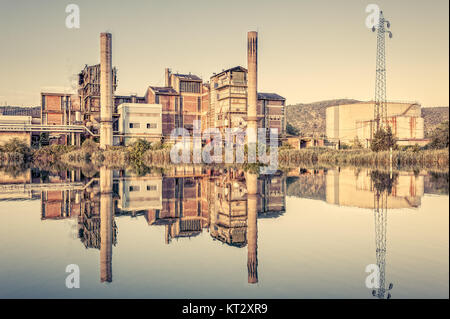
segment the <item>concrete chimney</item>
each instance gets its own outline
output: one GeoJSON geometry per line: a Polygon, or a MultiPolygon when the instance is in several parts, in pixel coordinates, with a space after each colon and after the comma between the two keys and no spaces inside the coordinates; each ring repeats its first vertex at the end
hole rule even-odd
{"type": "Polygon", "coordinates": [[[248,62],[248,80],[247,117],[247,125],[248,143],[256,143],[257,131],[257,44],[258,36],[256,31],[248,32],[248,48],[247,52],[248,62]]]}
{"type": "Polygon", "coordinates": [[[256,174],[248,172],[246,175],[247,197],[247,241],[248,257],[247,261],[248,277],[248,283],[253,284],[258,282],[258,276],[257,269],[258,265],[257,254],[257,217],[258,187],[258,178],[256,174]]]}
{"type": "Polygon", "coordinates": [[[100,282],[112,282],[112,256],[113,234],[113,224],[114,220],[113,213],[113,199],[112,197],[113,193],[112,189],[113,185],[113,171],[102,166],[100,169],[100,240],[100,282]]]}
{"type": "Polygon", "coordinates": [[[170,77],[171,73],[169,68],[165,68],[165,87],[170,87],[171,85],[170,77]]]}
{"type": "Polygon", "coordinates": [[[100,146],[103,150],[108,146],[113,146],[113,141],[112,117],[113,109],[113,89],[112,66],[112,35],[109,33],[101,33],[100,38],[100,115],[100,146]]]}

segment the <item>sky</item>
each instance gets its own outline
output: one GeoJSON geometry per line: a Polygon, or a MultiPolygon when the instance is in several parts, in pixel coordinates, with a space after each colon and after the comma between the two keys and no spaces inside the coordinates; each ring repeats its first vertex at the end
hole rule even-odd
{"type": "Polygon", "coordinates": [[[287,104],[304,103],[338,98],[373,99],[375,83],[376,35],[365,24],[367,16],[366,6],[373,3],[378,5],[391,23],[392,39],[386,39],[387,89],[387,100],[404,101],[416,101],[425,106],[449,106],[449,0],[398,0],[394,1],[364,0],[329,1],[321,0],[274,0],[182,1],[166,0],[162,1],[22,0],[0,0],[0,105],[40,106],[40,92],[43,87],[70,87],[85,64],[99,64],[99,37],[101,32],[110,31],[113,36],[113,64],[118,68],[118,88],[115,94],[145,93],[147,86],[164,86],[164,68],[169,67],[175,72],[196,74],[206,81],[216,72],[238,65],[247,67],[246,46],[247,31],[257,30],[259,38],[258,67],[258,91],[278,93],[287,99],[287,104]],[[80,7],[80,28],[67,29],[65,7],[72,3],[80,7]]]}

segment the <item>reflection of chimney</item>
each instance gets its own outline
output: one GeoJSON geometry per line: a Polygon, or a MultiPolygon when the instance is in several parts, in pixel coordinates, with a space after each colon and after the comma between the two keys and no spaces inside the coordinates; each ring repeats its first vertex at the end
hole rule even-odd
{"type": "Polygon", "coordinates": [[[113,179],[112,170],[102,166],[100,169],[100,239],[100,278],[101,282],[112,282],[112,254],[113,232],[113,212],[112,189],[113,179]]]}
{"type": "Polygon", "coordinates": [[[257,38],[258,40],[257,32],[253,31],[248,32],[248,49],[247,53],[248,61],[248,102],[247,113],[248,143],[256,143],[257,119],[257,38]]]}
{"type": "Polygon", "coordinates": [[[248,276],[248,283],[254,284],[258,282],[257,265],[258,265],[257,254],[257,201],[258,197],[257,192],[257,175],[255,174],[247,173],[246,179],[247,193],[247,240],[248,258],[247,262],[248,276]]]}
{"type": "Polygon", "coordinates": [[[112,64],[112,35],[109,33],[101,33],[100,38],[100,108],[101,106],[100,115],[100,146],[103,150],[108,146],[112,146],[113,144],[112,118],[113,108],[112,64]]]}
{"type": "Polygon", "coordinates": [[[170,87],[171,85],[170,77],[171,73],[169,68],[165,68],[165,87],[170,87]]]}

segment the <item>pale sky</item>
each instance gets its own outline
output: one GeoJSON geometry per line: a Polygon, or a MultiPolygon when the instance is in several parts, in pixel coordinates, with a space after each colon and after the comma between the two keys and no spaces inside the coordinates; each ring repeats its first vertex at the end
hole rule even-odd
{"type": "Polygon", "coordinates": [[[277,93],[287,98],[287,104],[302,103],[338,98],[373,99],[375,80],[376,35],[366,27],[366,6],[371,3],[378,4],[391,24],[393,39],[387,39],[386,49],[387,63],[387,100],[417,101],[424,106],[449,106],[449,0],[380,1],[376,0],[316,1],[261,0],[255,1],[232,0],[148,1],[20,0],[0,0],[0,104],[31,106],[39,105],[41,87],[70,87],[70,80],[87,64],[99,63],[99,34],[107,30],[113,34],[113,63],[118,69],[118,94],[137,93],[142,96],[149,85],[164,86],[164,68],[169,67],[176,72],[197,74],[207,81],[214,72],[238,65],[246,67],[246,36],[248,31],[257,30],[259,35],[258,91],[277,93]],[[65,25],[66,15],[65,8],[72,2],[80,7],[80,29],[68,29],[65,25]]]}

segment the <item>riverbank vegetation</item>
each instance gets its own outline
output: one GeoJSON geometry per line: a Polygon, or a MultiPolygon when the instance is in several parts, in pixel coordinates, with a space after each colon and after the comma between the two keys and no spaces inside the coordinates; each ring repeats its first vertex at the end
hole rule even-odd
{"type": "MultiPolygon", "coordinates": [[[[311,167],[354,166],[384,168],[394,167],[398,169],[403,168],[429,168],[448,169],[449,162],[448,145],[448,121],[440,125],[433,133],[431,143],[424,147],[415,146],[403,147],[396,145],[391,132],[387,131],[380,133],[374,147],[370,149],[363,148],[356,141],[350,148],[338,150],[322,147],[299,149],[293,149],[288,145],[284,145],[278,148],[278,166],[286,168],[299,167],[311,167]]],[[[128,146],[116,146],[110,147],[105,150],[100,149],[99,144],[90,139],[85,140],[81,146],[51,145],[33,149],[29,147],[22,141],[18,139],[13,139],[0,146],[0,165],[18,164],[31,162],[38,166],[46,166],[55,165],[59,162],[69,164],[91,162],[96,166],[104,165],[114,168],[134,168],[141,171],[143,167],[157,166],[162,167],[173,165],[170,158],[170,145],[157,142],[153,143],[143,140],[139,140],[128,146]]],[[[226,164],[216,164],[222,166],[226,164]]]]}

